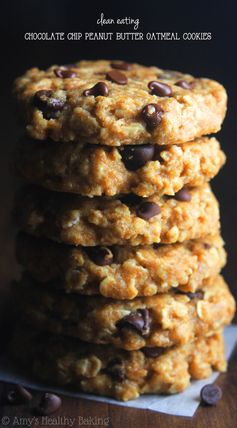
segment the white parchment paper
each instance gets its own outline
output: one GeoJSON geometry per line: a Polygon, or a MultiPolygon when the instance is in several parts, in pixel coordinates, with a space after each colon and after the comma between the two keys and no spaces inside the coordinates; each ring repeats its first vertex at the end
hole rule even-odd
{"type": "MultiPolygon", "coordinates": [[[[169,396],[155,395],[144,395],[135,400],[124,403],[111,399],[87,394],[71,392],[69,389],[56,387],[52,385],[47,385],[34,381],[29,377],[24,374],[18,369],[7,362],[6,358],[2,357],[0,360],[0,380],[12,383],[20,383],[33,389],[50,391],[69,396],[102,402],[125,407],[130,407],[142,409],[147,409],[172,415],[191,417],[193,416],[200,402],[200,390],[205,384],[214,382],[220,373],[214,372],[210,378],[198,381],[192,381],[190,387],[183,392],[178,394],[169,396]]],[[[237,342],[237,324],[226,327],[224,334],[226,357],[228,360],[237,342]]]]}

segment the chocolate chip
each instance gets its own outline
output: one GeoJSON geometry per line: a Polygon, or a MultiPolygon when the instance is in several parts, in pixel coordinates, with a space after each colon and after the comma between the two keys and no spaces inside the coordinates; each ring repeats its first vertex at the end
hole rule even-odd
{"type": "Polygon", "coordinates": [[[115,69],[127,71],[131,70],[132,66],[131,64],[124,62],[120,62],[122,63],[111,63],[111,67],[115,69]]]}
{"type": "Polygon", "coordinates": [[[164,348],[160,347],[143,347],[145,348],[141,348],[141,350],[144,354],[145,356],[149,358],[149,357],[153,358],[158,357],[162,355],[164,351],[164,348]]]}
{"type": "Polygon", "coordinates": [[[61,68],[56,68],[58,69],[54,69],[54,72],[57,77],[62,78],[72,78],[77,76],[77,75],[74,71],[69,68],[65,69],[61,68]]]}
{"type": "Polygon", "coordinates": [[[15,388],[8,391],[6,399],[7,403],[12,404],[21,404],[32,400],[32,394],[27,389],[20,385],[17,385],[14,387],[15,388]]]}
{"type": "Polygon", "coordinates": [[[91,88],[84,91],[83,94],[83,95],[87,97],[88,96],[96,96],[94,97],[101,96],[108,96],[109,92],[108,86],[103,82],[98,82],[96,85],[91,88]]]}
{"type": "Polygon", "coordinates": [[[153,158],[154,162],[156,160],[158,160],[160,163],[164,161],[164,160],[161,156],[161,152],[165,150],[167,148],[164,146],[160,146],[156,145],[155,148],[155,150],[153,158]]]}
{"type": "Polygon", "coordinates": [[[191,200],[191,195],[189,191],[184,187],[185,188],[183,188],[176,193],[175,192],[175,196],[174,196],[176,200],[183,202],[190,202],[191,200]]]}
{"type": "Polygon", "coordinates": [[[44,118],[48,119],[56,117],[58,112],[62,110],[65,104],[66,100],[61,97],[54,95],[53,91],[51,90],[38,90],[34,95],[33,101],[34,105],[42,111],[44,118]]]}
{"type": "Polygon", "coordinates": [[[62,401],[60,397],[55,394],[49,393],[44,393],[36,410],[39,415],[41,415],[45,416],[51,414],[55,412],[61,407],[62,401]]]}
{"type": "Polygon", "coordinates": [[[111,70],[113,71],[109,71],[106,75],[106,79],[111,81],[120,85],[124,85],[127,84],[128,79],[127,79],[126,75],[116,70],[111,70]]]}
{"type": "Polygon", "coordinates": [[[97,265],[102,266],[104,266],[109,265],[113,263],[113,257],[114,257],[112,252],[109,248],[105,247],[92,247],[88,249],[87,248],[87,252],[92,261],[97,265]]]}
{"type": "Polygon", "coordinates": [[[146,122],[148,129],[152,130],[158,126],[162,119],[163,113],[164,113],[163,110],[156,104],[152,103],[147,105],[142,109],[142,117],[145,122],[146,122]]]}
{"type": "Polygon", "coordinates": [[[204,249],[211,249],[212,247],[212,245],[208,243],[205,243],[204,241],[203,245],[204,249]]]}
{"type": "Polygon", "coordinates": [[[37,91],[34,95],[34,99],[37,104],[37,102],[45,104],[46,101],[47,103],[48,98],[50,98],[53,92],[53,91],[49,89],[50,90],[41,90],[37,91]]]}
{"type": "Polygon", "coordinates": [[[136,212],[137,216],[145,220],[147,220],[159,214],[160,214],[161,211],[160,206],[153,202],[144,202],[137,208],[136,212]]]}
{"type": "Polygon", "coordinates": [[[153,243],[152,245],[154,249],[158,249],[161,248],[162,244],[158,243],[153,243]]]}
{"type": "Polygon", "coordinates": [[[201,291],[196,291],[198,292],[192,292],[194,293],[190,292],[186,293],[186,294],[191,300],[196,299],[203,299],[204,295],[205,294],[201,291]]]}
{"type": "Polygon", "coordinates": [[[150,331],[151,320],[148,309],[144,308],[146,309],[139,309],[133,312],[132,312],[121,319],[116,323],[116,325],[119,329],[126,328],[131,328],[135,330],[143,336],[146,336],[150,331]]]}
{"type": "Polygon", "coordinates": [[[176,71],[170,70],[164,70],[162,73],[157,76],[160,79],[164,79],[168,80],[173,79],[177,79],[182,76],[182,73],[176,71]]]}
{"type": "Polygon", "coordinates": [[[192,82],[189,82],[185,80],[181,80],[177,82],[176,81],[175,85],[180,87],[184,89],[191,89],[192,87],[192,82]]]}
{"type": "Polygon", "coordinates": [[[154,145],[150,145],[146,144],[148,145],[131,146],[127,146],[120,149],[120,153],[122,157],[122,160],[128,170],[134,171],[140,168],[153,158],[155,151],[154,145]]]}
{"type": "Polygon", "coordinates": [[[103,371],[105,373],[112,377],[115,381],[123,381],[125,378],[125,369],[123,360],[119,357],[117,357],[110,361],[109,362],[107,366],[103,371]]]}
{"type": "Polygon", "coordinates": [[[211,384],[206,384],[201,390],[200,396],[201,396],[202,403],[206,404],[211,406],[216,404],[222,397],[222,392],[221,388],[217,385],[211,384]]]}
{"type": "Polygon", "coordinates": [[[163,83],[156,81],[152,81],[148,83],[148,87],[151,91],[152,96],[153,95],[156,95],[162,97],[170,97],[172,94],[172,90],[170,86],[164,83],[163,83]]]}

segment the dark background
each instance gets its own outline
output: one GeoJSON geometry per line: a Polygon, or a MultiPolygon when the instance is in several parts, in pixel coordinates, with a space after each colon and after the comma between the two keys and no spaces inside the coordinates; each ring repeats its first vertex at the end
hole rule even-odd
{"type": "Polygon", "coordinates": [[[82,59],[108,58],[139,62],[164,68],[175,69],[218,80],[226,87],[229,97],[228,112],[223,128],[219,135],[222,146],[228,157],[228,162],[223,170],[213,182],[213,188],[221,204],[222,228],[227,250],[229,254],[229,262],[225,270],[225,276],[232,289],[236,289],[237,276],[235,272],[237,261],[236,225],[237,205],[235,188],[237,178],[236,155],[236,116],[237,112],[236,89],[237,62],[236,55],[236,16],[234,7],[235,1],[215,2],[206,1],[192,2],[144,1],[139,3],[134,1],[106,3],[102,2],[62,0],[21,0],[1,2],[1,101],[0,105],[1,121],[1,154],[0,161],[1,217],[0,228],[2,249],[1,264],[3,284],[7,283],[14,270],[12,224],[10,214],[15,183],[9,171],[9,165],[13,146],[17,140],[18,130],[14,105],[11,96],[11,87],[13,79],[30,67],[35,66],[45,68],[52,64],[62,64],[69,63],[82,59]],[[98,31],[111,32],[134,32],[132,26],[97,26],[96,22],[102,11],[107,18],[130,17],[140,19],[139,32],[212,32],[212,41],[134,41],[116,42],[112,41],[62,42],[23,41],[24,32],[51,32],[55,31],[72,32],[98,31]]]}

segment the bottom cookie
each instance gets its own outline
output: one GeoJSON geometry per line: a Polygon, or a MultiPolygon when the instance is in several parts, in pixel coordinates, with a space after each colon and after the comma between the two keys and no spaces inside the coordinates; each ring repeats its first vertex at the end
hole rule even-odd
{"type": "Polygon", "coordinates": [[[10,345],[10,353],[13,358],[29,369],[34,376],[42,381],[56,385],[69,386],[78,391],[113,397],[118,400],[126,401],[137,398],[140,394],[153,393],[164,393],[173,394],[184,390],[189,384],[191,378],[198,379],[209,377],[214,369],[220,371],[226,371],[226,363],[224,355],[224,347],[222,333],[218,332],[207,338],[199,338],[195,341],[182,346],[177,346],[165,350],[158,348],[142,348],[142,350],[129,352],[112,346],[88,344],[75,339],[28,330],[23,326],[17,329],[10,345]]]}

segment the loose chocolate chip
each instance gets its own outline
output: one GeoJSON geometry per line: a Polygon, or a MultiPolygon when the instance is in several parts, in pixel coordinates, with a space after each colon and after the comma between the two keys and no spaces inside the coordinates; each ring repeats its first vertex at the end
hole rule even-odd
{"type": "Polygon", "coordinates": [[[151,91],[152,96],[153,95],[156,95],[162,97],[170,97],[172,94],[172,90],[170,86],[164,83],[163,83],[156,81],[152,81],[148,83],[148,87],[151,91]]]}
{"type": "Polygon", "coordinates": [[[117,357],[110,361],[109,362],[107,366],[104,370],[104,373],[108,374],[110,376],[115,380],[118,381],[123,381],[125,378],[125,369],[123,360],[119,357],[117,357]]]}
{"type": "Polygon", "coordinates": [[[77,76],[77,74],[72,70],[68,68],[66,69],[60,68],[56,68],[58,69],[54,69],[54,72],[57,77],[62,78],[72,78],[77,76]]]}
{"type": "Polygon", "coordinates": [[[141,203],[141,201],[143,198],[137,195],[133,194],[127,194],[129,195],[124,195],[119,197],[120,201],[124,204],[132,207],[137,205],[141,203]]]}
{"type": "Polygon", "coordinates": [[[185,80],[181,80],[177,82],[176,81],[175,85],[180,87],[184,89],[191,89],[192,87],[192,83],[185,80]]]}
{"type": "Polygon", "coordinates": [[[221,388],[217,385],[211,384],[206,384],[202,389],[200,394],[201,396],[202,403],[206,404],[207,405],[215,405],[222,397],[222,392],[221,388]]]}
{"type": "Polygon", "coordinates": [[[158,126],[162,119],[162,117],[164,112],[163,111],[157,104],[152,103],[147,105],[142,109],[142,117],[145,122],[150,130],[154,129],[158,126]]]}
{"type": "Polygon", "coordinates": [[[122,63],[111,63],[111,67],[115,69],[127,71],[131,70],[132,66],[131,64],[124,62],[120,62],[122,63]]]}
{"type": "Polygon", "coordinates": [[[32,400],[32,394],[27,389],[20,385],[16,385],[14,388],[14,389],[9,390],[7,394],[6,401],[10,404],[21,404],[32,400]]]}
{"type": "Polygon", "coordinates": [[[149,334],[151,322],[151,320],[148,309],[144,308],[146,309],[139,309],[136,311],[132,312],[128,315],[127,315],[117,322],[116,326],[120,329],[125,328],[123,327],[130,328],[131,328],[135,330],[143,336],[145,336],[149,334]]]}
{"type": "Polygon", "coordinates": [[[109,92],[108,86],[103,82],[98,82],[96,85],[91,88],[84,91],[83,94],[83,95],[87,97],[88,96],[96,96],[94,97],[101,96],[108,96],[109,92]]]}
{"type": "Polygon", "coordinates": [[[87,250],[88,254],[91,259],[96,265],[103,266],[109,265],[113,263],[113,257],[114,257],[112,252],[109,248],[105,247],[92,247],[87,250]]]}
{"type": "Polygon", "coordinates": [[[137,216],[145,220],[147,220],[159,214],[160,214],[161,211],[160,206],[153,202],[144,202],[137,208],[136,212],[137,216]]]}
{"type": "Polygon", "coordinates": [[[66,101],[63,99],[59,97],[54,95],[53,91],[49,90],[38,90],[34,95],[33,101],[34,105],[40,109],[42,111],[44,118],[48,119],[53,118],[55,118],[58,112],[62,110],[64,106],[66,101]]]}
{"type": "Polygon", "coordinates": [[[55,394],[49,393],[44,393],[36,410],[39,415],[41,415],[45,416],[53,413],[57,411],[61,406],[62,402],[60,397],[55,394]]]}
{"type": "Polygon", "coordinates": [[[116,70],[111,70],[113,71],[109,71],[106,75],[106,79],[111,81],[120,85],[124,85],[127,84],[128,79],[127,79],[126,75],[116,70]]]}
{"type": "Polygon", "coordinates": [[[191,300],[196,299],[203,299],[204,295],[205,294],[201,291],[198,291],[193,293],[191,292],[186,293],[186,294],[191,300]]]}
{"type": "Polygon", "coordinates": [[[175,196],[174,196],[176,200],[183,202],[190,202],[191,200],[191,195],[189,191],[185,188],[183,188],[180,190],[176,193],[175,192],[175,196]]]}
{"type": "Polygon", "coordinates": [[[158,357],[162,355],[164,351],[164,348],[160,347],[145,347],[140,350],[144,353],[144,354],[146,357],[150,357],[153,358],[158,357]]]}
{"type": "Polygon", "coordinates": [[[119,150],[122,157],[122,160],[125,166],[128,170],[134,171],[140,168],[145,165],[148,161],[152,160],[155,152],[154,145],[150,145],[146,144],[148,145],[131,146],[127,146],[119,150]]]}

